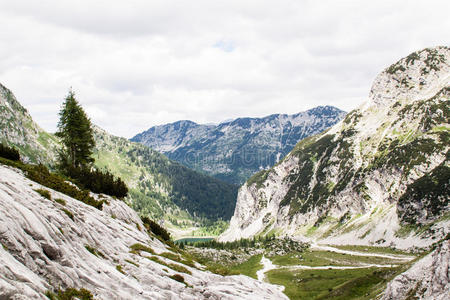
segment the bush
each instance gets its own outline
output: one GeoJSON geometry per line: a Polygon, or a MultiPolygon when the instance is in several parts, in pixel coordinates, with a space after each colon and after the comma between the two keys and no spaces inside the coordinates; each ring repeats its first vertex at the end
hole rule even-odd
{"type": "Polygon", "coordinates": [[[125,184],[120,177],[116,178],[108,171],[104,172],[96,169],[91,169],[87,167],[81,168],[67,167],[64,171],[65,174],[71,178],[73,178],[75,182],[86,189],[88,189],[95,193],[101,193],[116,197],[122,199],[127,196],[128,192],[128,188],[125,184]]]}
{"type": "Polygon", "coordinates": [[[59,289],[55,292],[48,291],[44,294],[51,300],[71,300],[75,299],[86,300],[94,300],[93,296],[91,292],[83,288],[79,290],[74,288],[68,288],[65,290],[59,290],[59,289]]]}
{"type": "Polygon", "coordinates": [[[147,230],[152,232],[156,235],[160,237],[165,241],[169,241],[171,240],[170,233],[164,228],[152,220],[147,217],[141,217],[141,219],[144,225],[147,230]]]}
{"type": "Polygon", "coordinates": [[[105,258],[105,255],[101,252],[95,248],[90,246],[86,244],[85,246],[86,250],[90,252],[92,254],[99,257],[104,258],[105,258]]]}
{"type": "Polygon", "coordinates": [[[0,156],[4,158],[9,159],[13,161],[20,161],[20,155],[18,150],[14,148],[8,147],[8,146],[1,143],[0,146],[0,156]]]}
{"type": "Polygon", "coordinates": [[[51,195],[49,191],[44,189],[37,189],[33,190],[35,191],[43,197],[47,199],[51,200],[51,195]]]}
{"type": "Polygon", "coordinates": [[[135,252],[144,251],[149,253],[151,254],[155,254],[154,250],[151,248],[147,246],[137,243],[129,247],[133,250],[131,251],[135,252]]]}
{"type": "Polygon", "coordinates": [[[185,283],[184,277],[182,275],[178,274],[173,274],[175,275],[170,276],[170,278],[179,282],[184,283],[185,283]]]}

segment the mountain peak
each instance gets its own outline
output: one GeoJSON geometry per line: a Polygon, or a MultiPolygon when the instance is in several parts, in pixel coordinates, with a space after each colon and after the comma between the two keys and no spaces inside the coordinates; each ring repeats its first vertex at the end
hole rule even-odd
{"type": "Polygon", "coordinates": [[[371,89],[369,96],[369,101],[367,107],[374,105],[389,107],[393,101],[400,100],[409,102],[435,95],[442,85],[450,80],[449,74],[450,68],[450,48],[445,46],[437,46],[439,47],[427,48],[414,52],[396,62],[387,68],[376,77],[371,89]]]}

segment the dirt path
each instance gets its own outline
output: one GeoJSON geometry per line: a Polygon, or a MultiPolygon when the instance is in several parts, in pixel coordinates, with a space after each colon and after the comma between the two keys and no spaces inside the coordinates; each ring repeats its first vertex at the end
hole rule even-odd
{"type": "Polygon", "coordinates": [[[337,253],[352,255],[356,256],[375,257],[385,258],[389,259],[406,261],[410,261],[416,258],[415,256],[400,255],[390,254],[372,253],[370,252],[362,252],[346,250],[339,249],[331,246],[326,246],[314,244],[311,244],[310,250],[311,249],[316,250],[329,251],[337,253]]]}
{"type": "Polygon", "coordinates": [[[277,266],[273,264],[270,260],[263,255],[261,259],[261,263],[263,264],[263,268],[257,271],[257,279],[260,281],[264,281],[265,275],[264,273],[270,270],[277,268],[277,266]]]}

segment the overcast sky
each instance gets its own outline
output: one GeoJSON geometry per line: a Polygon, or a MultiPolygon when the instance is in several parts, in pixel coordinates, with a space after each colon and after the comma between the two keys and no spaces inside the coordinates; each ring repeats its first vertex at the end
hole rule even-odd
{"type": "Polygon", "coordinates": [[[126,1],[0,0],[0,82],[8,87],[42,127],[51,132],[55,131],[61,104],[71,86],[93,122],[116,135],[130,137],[154,125],[187,119],[202,123],[219,122],[227,119],[246,116],[258,117],[276,113],[295,113],[320,105],[333,105],[347,111],[357,107],[366,99],[374,77],[383,69],[413,51],[430,46],[449,45],[450,31],[450,1],[296,1],[230,0],[225,1],[203,0],[180,1],[130,0],[126,1]]]}

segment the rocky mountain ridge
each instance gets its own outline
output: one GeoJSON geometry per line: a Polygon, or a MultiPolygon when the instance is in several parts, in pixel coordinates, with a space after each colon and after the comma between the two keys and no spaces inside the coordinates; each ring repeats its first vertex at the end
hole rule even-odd
{"type": "Polygon", "coordinates": [[[262,299],[287,299],[279,287],[258,281],[242,275],[225,277],[202,270],[202,266],[192,262],[187,264],[182,255],[146,231],[143,223],[136,213],[123,202],[103,195],[91,195],[98,199],[106,200],[102,211],[63,194],[47,188],[27,179],[16,169],[0,165],[0,299],[48,299],[44,293],[55,289],[84,288],[91,292],[96,299],[248,299],[253,296],[262,299]],[[45,189],[50,196],[46,198],[35,191],[39,189],[45,189]]]}
{"type": "Polygon", "coordinates": [[[363,244],[393,246],[402,248],[426,246],[443,237],[450,231],[449,210],[449,147],[450,51],[448,47],[435,47],[412,53],[383,71],[375,80],[367,101],[358,109],[348,114],[345,119],[324,133],[302,140],[286,158],[270,170],[261,172],[249,179],[240,189],[235,211],[228,230],[219,238],[224,241],[270,233],[288,234],[335,244],[363,244]]]}
{"type": "Polygon", "coordinates": [[[216,177],[234,184],[241,184],[253,174],[258,171],[269,167],[276,163],[288,153],[289,153],[298,141],[308,136],[316,134],[333,125],[345,116],[345,112],[331,106],[320,106],[294,115],[276,114],[261,118],[240,118],[224,122],[217,125],[203,125],[185,120],[153,127],[135,136],[131,140],[146,145],[189,167],[216,177]]]}

